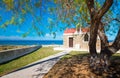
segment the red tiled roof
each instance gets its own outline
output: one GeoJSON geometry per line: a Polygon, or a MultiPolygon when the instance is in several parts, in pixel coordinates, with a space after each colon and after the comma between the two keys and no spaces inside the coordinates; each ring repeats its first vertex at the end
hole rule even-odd
{"type": "MultiPolygon", "coordinates": [[[[66,33],[75,33],[76,29],[74,28],[68,28],[63,32],[66,33]]],[[[82,32],[89,32],[89,28],[81,28],[82,32]]]]}
{"type": "Polygon", "coordinates": [[[82,30],[81,28],[82,32],[89,32],[91,30],[88,28],[82,28],[82,30]]]}
{"type": "Polygon", "coordinates": [[[70,28],[68,29],[67,29],[63,32],[66,33],[75,33],[76,29],[74,28],[70,28]]]}

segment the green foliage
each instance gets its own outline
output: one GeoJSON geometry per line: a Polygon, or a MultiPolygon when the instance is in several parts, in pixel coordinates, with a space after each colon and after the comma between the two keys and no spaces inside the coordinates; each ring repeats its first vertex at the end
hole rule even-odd
{"type": "MultiPolygon", "coordinates": [[[[43,6],[42,4],[43,0],[37,0],[33,3],[31,2],[35,0],[16,0],[18,1],[12,0],[2,0],[5,6],[5,7],[2,7],[7,9],[5,10],[9,10],[13,12],[14,14],[14,16],[10,19],[12,20],[7,20],[5,23],[0,26],[0,27],[5,28],[10,24],[17,25],[21,24],[26,21],[25,20],[26,17],[23,16],[26,16],[28,14],[32,16],[33,21],[31,21],[35,24],[33,25],[32,24],[33,29],[37,31],[35,32],[39,35],[43,35],[44,32],[41,30],[39,26],[41,26],[41,20],[43,20],[44,16],[43,18],[42,14],[48,14],[48,16],[50,16],[47,21],[48,21],[49,25],[47,25],[47,27],[50,31],[52,33],[56,36],[54,32],[56,32],[56,30],[54,30],[56,25],[56,23],[61,22],[63,24],[65,24],[65,28],[68,27],[73,26],[75,27],[77,24],[81,24],[79,25],[84,27],[89,25],[87,24],[90,23],[90,17],[89,12],[87,8],[86,2],[85,1],[87,0],[44,0],[45,4],[43,6]],[[40,12],[40,14],[38,15],[35,10],[38,9],[40,12]],[[49,2],[53,4],[52,6],[46,4],[46,3],[50,3],[49,2]],[[20,14],[23,17],[19,17],[20,14]],[[54,19],[50,17],[54,16],[54,19]],[[39,25],[38,25],[35,23],[39,23],[39,25]],[[42,8],[44,9],[41,9],[42,8]]],[[[102,0],[95,0],[95,6],[96,12],[100,9],[103,4],[105,0],[101,1],[102,0]]],[[[105,15],[103,18],[102,22],[105,22],[110,20],[112,16],[110,16],[114,13],[110,10],[105,15]]],[[[27,33],[22,36],[26,37],[29,33],[27,33]]],[[[60,27],[60,32],[63,29],[65,29],[60,27]]],[[[0,16],[0,21],[2,20],[0,16]]]]}
{"type": "Polygon", "coordinates": [[[0,16],[0,21],[2,21],[2,16],[0,16]]]}
{"type": "Polygon", "coordinates": [[[44,36],[44,35],[43,31],[45,30],[42,30],[38,27],[40,26],[38,26],[34,23],[32,23],[32,28],[35,30],[39,37],[40,36],[44,36]]]}
{"type": "Polygon", "coordinates": [[[36,8],[39,8],[42,4],[42,0],[40,0],[34,4],[36,8]]]}
{"type": "Polygon", "coordinates": [[[13,17],[9,20],[8,20],[5,22],[0,26],[1,28],[5,28],[9,25],[13,24],[15,20],[15,17],[13,17]]]}
{"type": "Polygon", "coordinates": [[[13,16],[9,22],[9,24],[13,24],[15,20],[15,16],[14,18],[13,16]]]}
{"type": "Polygon", "coordinates": [[[23,34],[22,35],[23,38],[27,37],[31,32],[33,30],[30,28],[29,27],[28,31],[23,34]]]}
{"type": "Polygon", "coordinates": [[[54,3],[57,3],[57,0],[54,0],[54,3]]]}
{"type": "Polygon", "coordinates": [[[24,38],[28,36],[30,32],[25,32],[27,33],[22,34],[23,39],[24,38]]]}
{"type": "Polygon", "coordinates": [[[22,7],[21,11],[24,15],[25,14],[27,13],[25,9],[23,8],[22,7]]]}
{"type": "Polygon", "coordinates": [[[76,26],[76,29],[79,29],[81,26],[79,22],[76,26]]]}
{"type": "Polygon", "coordinates": [[[48,18],[48,23],[52,23],[54,21],[50,18],[48,18]]]}
{"type": "Polygon", "coordinates": [[[3,0],[3,3],[7,4],[6,5],[7,10],[10,10],[14,8],[14,0],[3,0]]]}
{"type": "Polygon", "coordinates": [[[56,32],[51,33],[53,34],[53,38],[56,38],[56,32]]]}

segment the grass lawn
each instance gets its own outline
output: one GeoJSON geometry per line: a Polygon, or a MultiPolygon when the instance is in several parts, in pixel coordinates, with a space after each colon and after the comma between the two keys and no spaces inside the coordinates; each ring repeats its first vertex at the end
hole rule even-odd
{"type": "Polygon", "coordinates": [[[62,60],[73,57],[73,56],[80,55],[85,55],[90,54],[86,51],[73,51],[71,52],[63,57],[62,56],[62,60]]]}
{"type": "MultiPolygon", "coordinates": [[[[70,58],[77,55],[84,55],[82,56],[90,54],[88,53],[90,52],[83,51],[73,51],[63,57],[61,58],[64,59],[70,58]]],[[[120,53],[116,53],[112,55],[111,59],[114,60],[120,58],[120,53]]]]}
{"type": "Polygon", "coordinates": [[[120,59],[120,53],[115,53],[112,57],[111,59],[113,59],[111,60],[120,59]]]}
{"type": "Polygon", "coordinates": [[[57,53],[61,51],[55,51],[54,52],[53,47],[43,47],[34,52],[24,56],[16,59],[4,64],[0,64],[0,76],[1,76],[7,73],[11,72],[24,66],[36,61],[41,59],[50,55],[56,54],[57,53]]]}

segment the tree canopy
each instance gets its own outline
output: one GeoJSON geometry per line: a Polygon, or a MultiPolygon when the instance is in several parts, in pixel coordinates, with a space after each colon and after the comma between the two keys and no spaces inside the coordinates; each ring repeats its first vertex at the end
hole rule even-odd
{"type": "MultiPolygon", "coordinates": [[[[60,27],[60,29],[61,31],[68,27],[73,27],[77,26],[78,22],[81,26],[85,27],[90,25],[90,17],[88,9],[87,10],[86,0],[1,0],[0,3],[0,9],[1,11],[4,10],[7,12],[10,12],[11,15],[10,19],[5,20],[0,26],[2,28],[4,28],[8,26],[9,25],[14,25],[18,26],[24,23],[29,17],[26,16],[30,16],[32,20],[31,19],[32,24],[32,28],[35,30],[38,35],[43,35],[44,33],[44,31],[40,29],[40,26],[45,24],[41,24],[43,23],[43,19],[46,18],[48,23],[45,27],[47,27],[53,35],[58,30],[53,30],[61,23],[65,26],[60,27]],[[45,14],[49,17],[44,17],[46,16],[43,14],[45,14]]],[[[107,31],[109,30],[114,32],[108,32],[106,33],[112,34],[118,31],[115,30],[112,30],[113,24],[115,28],[119,28],[119,22],[116,22],[117,19],[118,21],[120,16],[119,12],[120,8],[119,6],[120,4],[119,0],[114,0],[114,2],[112,6],[109,11],[105,14],[102,20],[105,26],[105,30],[107,31]]],[[[97,11],[102,7],[105,0],[95,0],[95,8],[97,11]]],[[[4,20],[3,19],[1,14],[0,17],[0,21],[4,20]]],[[[23,36],[27,36],[27,35],[29,31],[28,32],[24,34],[23,36]]]]}

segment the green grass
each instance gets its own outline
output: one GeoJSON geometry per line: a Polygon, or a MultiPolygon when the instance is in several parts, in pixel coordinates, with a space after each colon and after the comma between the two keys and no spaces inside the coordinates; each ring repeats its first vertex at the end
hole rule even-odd
{"type": "MultiPolygon", "coordinates": [[[[90,54],[88,53],[90,52],[82,51],[73,51],[61,58],[61,60],[62,60],[70,58],[74,56],[80,56],[78,55],[83,56],[90,54]]],[[[116,53],[112,55],[111,60],[113,60],[113,61],[117,59],[120,59],[120,53],[116,53]]]]}
{"type": "Polygon", "coordinates": [[[62,60],[65,59],[67,59],[77,55],[85,55],[89,53],[85,51],[73,51],[71,52],[63,57],[62,56],[62,60]]]}
{"type": "Polygon", "coordinates": [[[0,76],[1,76],[5,74],[20,68],[31,63],[41,59],[50,55],[56,54],[57,53],[61,51],[55,51],[54,52],[53,47],[43,47],[34,52],[19,58],[11,61],[7,63],[3,64],[0,64],[0,76]]]}
{"type": "Polygon", "coordinates": [[[112,57],[111,59],[113,59],[111,60],[120,59],[120,53],[115,53],[112,57]]]}
{"type": "Polygon", "coordinates": [[[120,57],[120,53],[117,53],[112,56],[116,56],[120,57]]]}

